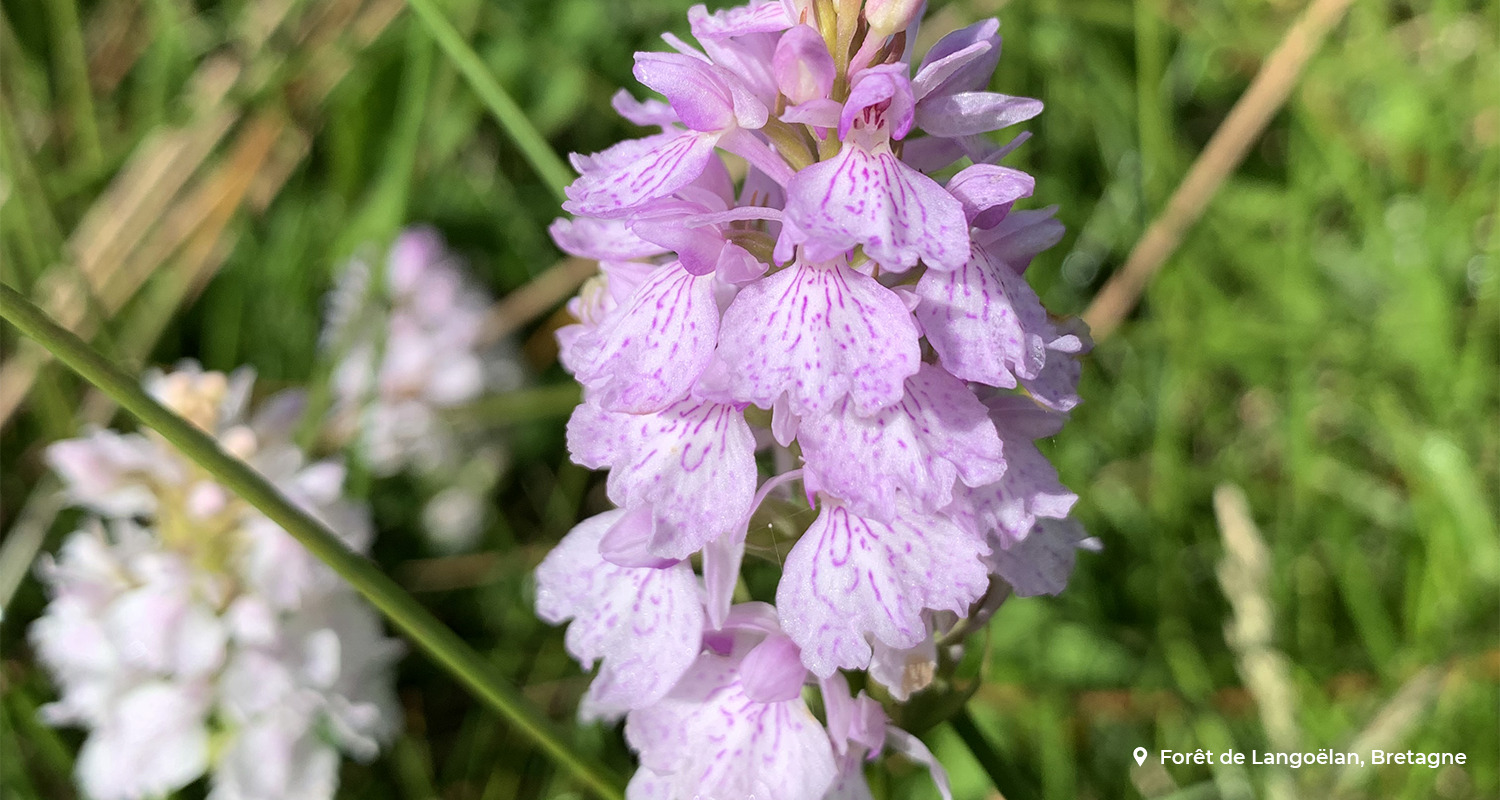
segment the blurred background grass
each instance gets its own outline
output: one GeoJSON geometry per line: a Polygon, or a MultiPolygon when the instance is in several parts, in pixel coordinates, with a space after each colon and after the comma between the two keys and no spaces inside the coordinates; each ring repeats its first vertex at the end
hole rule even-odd
{"type": "MultiPolygon", "coordinates": [[[[1308,66],[1292,98],[1148,290],[1136,314],[1086,362],[1082,405],[1050,449],[1104,553],[1085,556],[1063,597],[1009,601],[973,649],[985,682],[970,706],[979,725],[1044,797],[1484,798],[1500,796],[1500,296],[1496,216],[1500,177],[1500,9],[1494,3],[1361,1],[1308,66]],[[1135,746],[1175,749],[1465,751],[1465,768],[1136,767],[1135,746]]],[[[524,285],[560,260],[544,231],[557,202],[400,0],[0,0],[0,280],[22,288],[131,369],[193,357],[218,370],[252,364],[268,389],[316,380],[321,297],[342,260],[411,222],[435,223],[497,297],[524,285]]],[[[1036,205],[1057,203],[1070,234],[1028,272],[1053,311],[1076,314],[1120,262],[1300,9],[1297,0],[959,0],[933,3],[929,35],[996,13],[1007,47],[994,88],[1046,101],[1032,140],[1012,160],[1037,175],[1036,205]]],[[[379,560],[557,718],[567,720],[586,681],[530,608],[529,570],[576,520],[602,507],[601,477],[568,464],[560,430],[570,408],[550,338],[556,314],[517,331],[540,388],[477,409],[475,423],[509,428],[515,466],[494,497],[498,514],[478,555],[433,559],[416,534],[415,486],[356,477],[377,511],[379,560]]],[[[659,49],[658,31],[685,33],[686,0],[449,0],[442,9],[557,150],[591,152],[634,133],[607,108],[639,49],[659,49]]],[[[379,798],[558,798],[579,796],[546,762],[419,657],[408,657],[400,674],[408,732],[380,762],[345,767],[343,796],[379,798]]],[[[110,407],[2,330],[0,517],[8,541],[57,540],[78,518],[49,508],[40,453],[45,443],[110,418],[110,407]]],[[[78,732],[41,729],[33,715],[52,690],[30,660],[23,629],[44,600],[29,576],[2,621],[0,788],[8,798],[68,797],[78,732]]],[[[927,734],[966,800],[994,797],[959,738],[942,725],[927,734]]],[[[582,748],[623,772],[631,766],[616,730],[582,728],[582,748]]],[[[895,762],[877,797],[935,797],[917,769],[895,762]]]]}

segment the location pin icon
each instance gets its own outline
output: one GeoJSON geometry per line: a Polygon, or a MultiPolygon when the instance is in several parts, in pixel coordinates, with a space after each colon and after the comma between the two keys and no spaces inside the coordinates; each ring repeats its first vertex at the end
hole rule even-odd
{"type": "Polygon", "coordinates": [[[1133,753],[1135,759],[1139,765],[1143,765],[1148,753],[1147,749],[1143,747],[1136,747],[1133,753]]]}

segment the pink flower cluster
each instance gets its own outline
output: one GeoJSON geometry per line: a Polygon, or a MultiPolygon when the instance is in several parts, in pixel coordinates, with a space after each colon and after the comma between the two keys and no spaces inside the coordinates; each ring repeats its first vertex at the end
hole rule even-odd
{"type": "MultiPolygon", "coordinates": [[[[68,538],[57,559],[44,558],[40,572],[51,601],[29,630],[30,640],[60,689],[60,698],[42,709],[45,722],[88,729],[76,767],[82,793],[94,800],[139,800],[168,796],[209,773],[211,800],[331,800],[336,791],[342,754],[371,760],[399,728],[392,668],[402,646],[383,635],[380,617],[346,583],[278,526],[210,478],[158,436],[98,430],[50,446],[47,459],[63,481],[68,498],[97,517],[68,538]]],[[[147,388],[164,404],[214,436],[224,449],[247,461],[294,501],[344,535],[348,546],[363,551],[372,534],[366,510],[342,498],[343,469],[331,460],[309,463],[289,439],[301,406],[298,394],[276,395],[253,418],[245,414],[253,377],[246,369],[227,376],[188,364],[169,374],[148,376],[147,388]]]]}
{"type": "Polygon", "coordinates": [[[1041,103],[986,90],[1001,51],[997,20],[986,20],[944,36],[911,66],[922,2],[756,0],[715,14],[698,5],[688,13],[697,46],[665,35],[674,53],[637,53],[635,76],[667,102],[616,95],[615,106],[626,119],[661,131],[572,161],[580,172],[552,234],[564,251],[600,261],[601,273],[570,306],[579,323],[559,331],[562,360],[586,389],[567,431],[574,461],[609,471],[608,496],[619,508],[581,522],[538,569],[538,614],[554,623],[571,620],[565,643],[585,667],[601,663],[580,711],[585,718],[626,718],[625,734],[643,765],[629,786],[632,799],[771,797],[795,800],[868,797],[861,764],[890,748],[929,763],[946,796],[946,779],[919,740],[888,724],[884,708],[863,693],[853,698],[841,671],[864,670],[898,701],[925,687],[938,667],[936,638],[1010,589],[1022,595],[1059,592],[1086,537],[1068,515],[1075,500],[1033,442],[1056,433],[1077,399],[1078,362],[1090,343],[1079,325],[1050,318],[1023,276],[1033,257],[1063,234],[1052,211],[1012,208],[1034,190],[1031,176],[996,163],[1027,137],[999,146],[985,135],[1038,115],[1041,103]],[[774,603],[733,602],[752,514],[791,480],[800,480],[814,516],[785,557],[774,603]],[[810,685],[821,692],[823,718],[814,716],[803,696],[810,685]]]}
{"type": "Polygon", "coordinates": [[[518,352],[509,341],[493,337],[486,330],[493,300],[468,278],[460,261],[450,252],[435,229],[419,226],[402,230],[393,243],[374,282],[371,265],[356,257],[345,267],[329,296],[323,346],[336,357],[330,384],[334,402],[329,426],[336,439],[348,442],[373,473],[384,477],[408,470],[434,491],[423,507],[423,528],[439,551],[461,551],[473,547],[482,531],[488,497],[510,464],[504,441],[455,426],[450,414],[487,394],[518,389],[527,377],[518,352]]]}

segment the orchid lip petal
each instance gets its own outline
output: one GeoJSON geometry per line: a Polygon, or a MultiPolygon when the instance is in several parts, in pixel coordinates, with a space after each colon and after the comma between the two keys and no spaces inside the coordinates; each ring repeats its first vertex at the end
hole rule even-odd
{"type": "Polygon", "coordinates": [[[895,294],[872,279],[842,265],[816,266],[799,264],[744,287],[726,311],[720,345],[699,389],[707,395],[770,407],[785,393],[790,411],[799,415],[824,412],[848,393],[859,410],[868,414],[899,399],[903,379],[919,366],[918,333],[904,304],[895,294]]]}
{"type": "Polygon", "coordinates": [[[636,290],[626,307],[608,317],[594,330],[584,333],[576,344],[578,378],[605,409],[622,412],[647,413],[663,410],[686,394],[713,356],[719,328],[719,310],[713,295],[714,283],[712,275],[696,276],[671,263],[656,269],[636,290]]]}
{"type": "Polygon", "coordinates": [[[826,497],[818,517],[788,555],[776,597],[783,629],[801,649],[803,661],[812,673],[824,678],[838,669],[863,669],[869,665],[872,652],[867,635],[898,648],[914,647],[928,635],[921,614],[926,609],[944,609],[963,614],[988,586],[987,570],[979,558],[990,551],[981,538],[971,535],[941,517],[905,514],[889,524],[860,517],[841,504],[826,497]]]}
{"type": "Polygon", "coordinates": [[[934,181],[900,162],[886,147],[871,153],[858,145],[846,143],[837,157],[803,169],[789,182],[778,258],[784,244],[803,246],[808,260],[830,261],[857,246],[889,272],[913,268],[920,259],[932,268],[947,271],[959,268],[968,257],[968,227],[961,204],[934,181]]]}
{"type": "Polygon", "coordinates": [[[619,713],[664,697],[692,663],[699,650],[704,616],[696,579],[685,561],[663,569],[621,567],[605,561],[598,550],[604,535],[628,513],[619,509],[590,518],[576,526],[538,567],[536,608],[540,618],[555,624],[572,619],[564,641],[569,652],[587,667],[602,659],[604,663],[590,690],[591,707],[603,713],[619,713]]]}
{"type": "Polygon", "coordinates": [[[568,426],[568,444],[576,460],[586,465],[611,467],[608,488],[610,498],[622,506],[643,510],[647,523],[642,546],[630,551],[643,561],[652,556],[669,559],[684,559],[710,542],[742,529],[752,511],[756,485],[753,436],[741,410],[729,406],[684,399],[655,414],[634,414],[608,411],[585,402],[576,408],[568,426]]]}
{"type": "Polygon", "coordinates": [[[987,410],[963,382],[936,366],[924,363],[905,383],[905,393],[899,402],[864,417],[845,401],[828,412],[803,420],[799,432],[807,474],[814,476],[821,489],[839,497],[860,514],[888,522],[896,517],[903,503],[922,513],[936,512],[952,502],[956,485],[982,486],[1000,479],[1007,471],[1001,440],[987,410]]]}

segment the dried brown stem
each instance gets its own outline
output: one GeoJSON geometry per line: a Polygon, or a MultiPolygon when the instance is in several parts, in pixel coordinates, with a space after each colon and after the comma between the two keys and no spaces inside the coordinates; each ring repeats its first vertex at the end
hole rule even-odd
{"type": "Polygon", "coordinates": [[[1082,315],[1096,341],[1109,337],[1136,304],[1149,281],[1178,247],[1187,231],[1196,223],[1226,178],[1240,165],[1252,143],[1259,137],[1274,114],[1283,106],[1309,58],[1343,17],[1353,0],[1315,0],[1296,20],[1199,155],[1161,213],[1153,220],[1129,255],[1124,265],[1108,280],[1082,315]]]}

